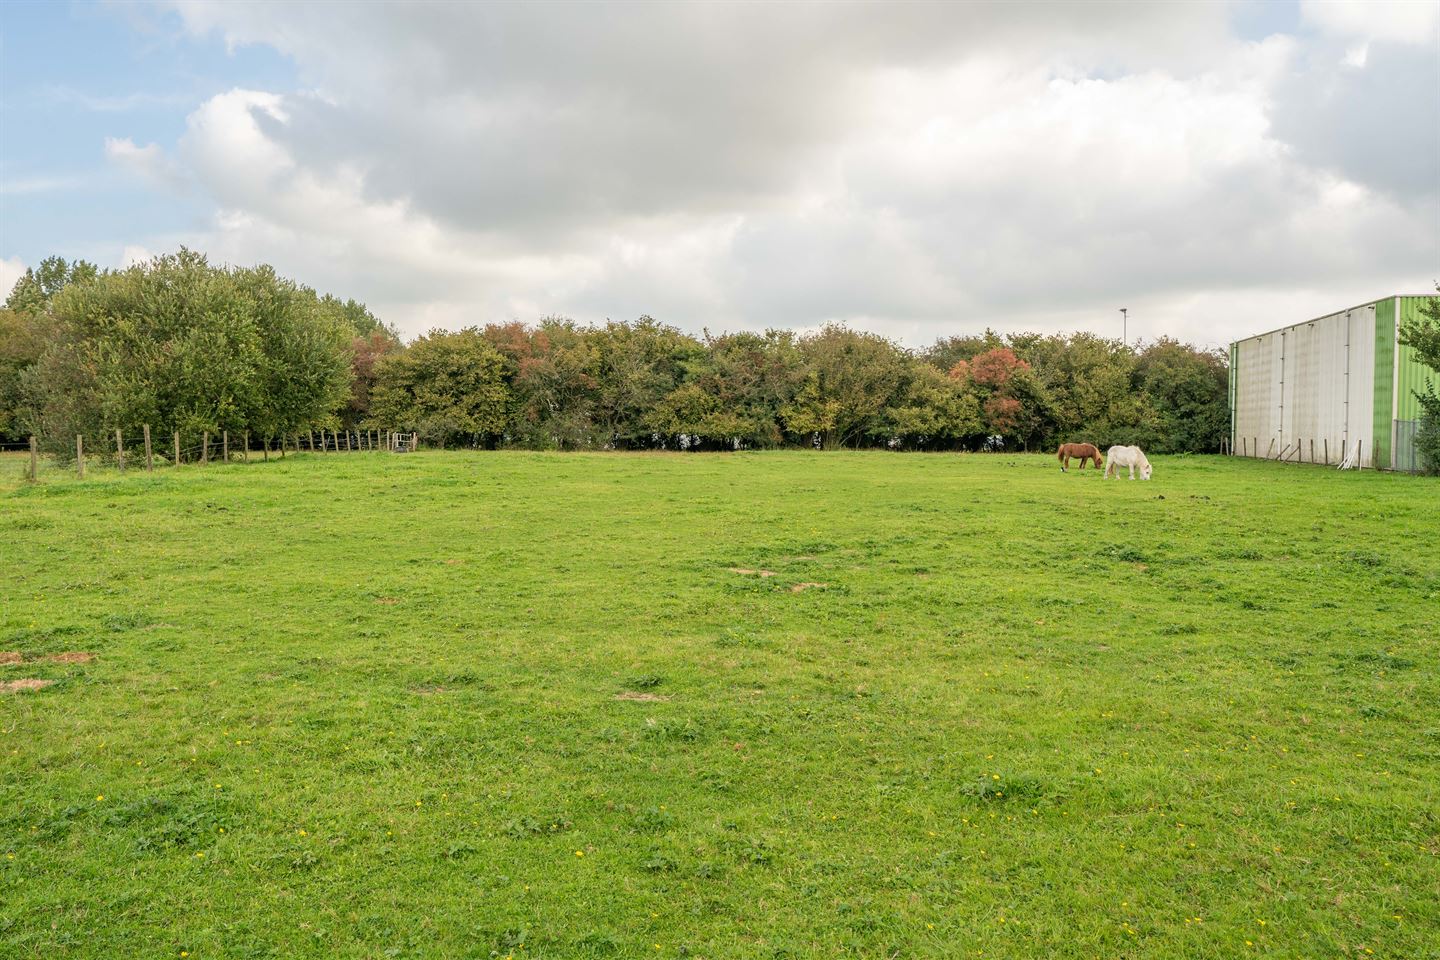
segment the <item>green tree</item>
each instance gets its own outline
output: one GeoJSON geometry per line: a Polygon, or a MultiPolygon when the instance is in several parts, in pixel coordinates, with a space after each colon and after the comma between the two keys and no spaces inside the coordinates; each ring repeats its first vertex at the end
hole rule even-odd
{"type": "Polygon", "coordinates": [[[248,425],[265,435],[283,437],[323,423],[330,423],[351,397],[353,325],[345,307],[332,297],[318,298],[314,291],[277,276],[272,267],[264,266],[232,272],[235,287],[257,329],[261,351],[254,392],[244,418],[248,425]]]}
{"type": "Polygon", "coordinates": [[[817,438],[824,449],[888,441],[887,412],[907,383],[907,355],[896,344],[878,335],[855,331],[833,324],[800,339],[799,347],[802,363],[802,379],[793,399],[780,411],[786,431],[804,441],[817,438]]]}
{"type": "Polygon", "coordinates": [[[606,444],[622,449],[647,447],[671,439],[662,435],[652,414],[662,400],[684,381],[687,366],[702,354],[703,348],[699,342],[675,328],[661,323],[648,316],[643,316],[633,324],[611,322],[591,332],[587,338],[594,348],[594,378],[596,382],[596,400],[594,420],[606,444]]]}
{"type": "MultiPolygon", "coordinates": [[[[1414,350],[1419,361],[1433,372],[1440,374],[1440,297],[1430,297],[1420,306],[1419,315],[1403,324],[1400,334],[1400,342],[1414,350]]],[[[1425,473],[1440,474],[1440,397],[1434,380],[1427,378],[1424,389],[1416,392],[1422,411],[1421,421],[1415,437],[1415,442],[1425,473]]],[[[1440,293],[1440,283],[1435,287],[1440,293]]]]}
{"type": "Polygon", "coordinates": [[[270,267],[236,270],[212,267],[202,254],[183,249],[178,253],[63,287],[52,299],[53,336],[39,359],[22,376],[21,385],[32,427],[52,451],[64,455],[71,451],[76,433],[107,440],[116,428],[131,437],[145,424],[164,434],[174,429],[192,438],[202,432],[251,430],[261,436],[288,434],[329,416],[348,393],[347,330],[310,290],[277,276],[270,267]]]}
{"type": "Polygon", "coordinates": [[[9,293],[4,306],[8,309],[32,315],[46,313],[55,296],[68,284],[85,282],[96,278],[100,273],[95,265],[83,260],[68,261],[58,256],[45,257],[36,268],[28,268],[9,293]]]}
{"type": "Polygon", "coordinates": [[[406,350],[385,356],[376,363],[376,380],[371,396],[370,422],[382,428],[415,431],[431,443],[443,446],[455,444],[492,445],[502,438],[509,423],[511,396],[506,380],[506,360],[475,327],[455,332],[435,330],[413,342],[406,350]]]}
{"type": "Polygon", "coordinates": [[[1005,346],[1004,339],[994,331],[987,329],[983,335],[960,335],[940,338],[933,344],[921,352],[921,358],[943,373],[948,373],[958,363],[971,360],[978,354],[1005,346]]]}
{"type": "Polygon", "coordinates": [[[693,449],[765,448],[779,446],[784,440],[779,421],[782,408],[794,398],[800,379],[801,359],[794,337],[790,332],[770,330],[763,334],[747,332],[713,337],[706,333],[703,350],[687,362],[684,383],[661,400],[650,420],[659,433],[687,437],[693,449]]]}
{"type": "Polygon", "coordinates": [[[33,313],[0,307],[0,439],[18,440],[24,434],[22,381],[25,372],[39,360],[53,336],[50,330],[52,323],[48,312],[33,313]]]}
{"type": "Polygon", "coordinates": [[[1133,443],[1144,440],[1147,418],[1142,396],[1131,387],[1135,357],[1132,350],[1119,342],[1084,332],[1069,336],[1022,334],[1009,338],[1017,355],[1029,363],[1034,377],[1047,400],[1045,420],[1028,439],[1035,444],[1048,447],[1060,442],[1093,442],[1105,446],[1116,443],[1133,443]]]}
{"type": "Polygon", "coordinates": [[[1229,429],[1228,384],[1228,361],[1224,351],[1199,349],[1168,338],[1163,338],[1145,347],[1136,360],[1134,378],[1136,388],[1146,402],[1145,414],[1151,426],[1148,436],[1137,439],[1155,452],[1217,452],[1229,429]]]}
{"type": "Polygon", "coordinates": [[[917,360],[910,363],[906,383],[887,411],[886,430],[898,446],[918,449],[952,448],[982,431],[983,425],[979,399],[975,391],[959,379],[951,378],[927,362],[917,360]]]}

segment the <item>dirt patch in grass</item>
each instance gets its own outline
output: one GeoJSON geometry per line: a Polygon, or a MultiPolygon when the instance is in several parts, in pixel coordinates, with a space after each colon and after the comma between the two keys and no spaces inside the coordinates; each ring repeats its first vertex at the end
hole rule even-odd
{"type": "Polygon", "coordinates": [[[763,578],[772,577],[776,575],[774,571],[760,569],[738,568],[726,568],[731,572],[743,575],[758,575],[763,578]]]}
{"type": "Polygon", "coordinates": [[[380,597],[375,600],[375,603],[382,605],[396,605],[401,601],[397,598],[391,597],[380,597]]]}
{"type": "Polygon", "coordinates": [[[645,692],[635,691],[624,691],[614,696],[614,700],[646,702],[667,702],[671,700],[672,696],[645,692]]]}
{"type": "Polygon", "coordinates": [[[89,652],[77,651],[70,651],[53,654],[27,657],[20,651],[2,651],[0,655],[0,665],[17,665],[27,662],[44,662],[65,664],[88,663],[95,659],[95,655],[89,652]]]}
{"type": "Polygon", "coordinates": [[[51,685],[56,681],[46,679],[28,678],[6,681],[0,681],[0,693],[7,693],[38,690],[51,685]]]}
{"type": "Polygon", "coordinates": [[[791,593],[799,593],[809,589],[823,589],[828,587],[827,583],[807,582],[803,582],[792,585],[790,589],[791,593]]]}

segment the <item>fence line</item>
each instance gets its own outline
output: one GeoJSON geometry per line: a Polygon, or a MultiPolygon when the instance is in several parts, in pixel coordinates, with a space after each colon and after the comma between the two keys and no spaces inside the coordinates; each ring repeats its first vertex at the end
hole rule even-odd
{"type": "MultiPolygon", "coordinates": [[[[318,444],[315,429],[310,427],[304,434],[296,433],[262,438],[263,460],[268,461],[272,443],[277,441],[281,458],[289,450],[296,452],[372,452],[378,450],[406,452],[418,449],[418,433],[386,430],[328,431],[320,428],[318,444]]],[[[227,429],[213,440],[209,431],[204,431],[199,444],[182,447],[180,431],[173,431],[170,465],[175,468],[186,462],[206,466],[210,465],[212,448],[222,464],[233,463],[227,429]]],[[[150,424],[142,424],[140,436],[128,436],[118,427],[113,430],[113,461],[120,474],[126,471],[128,451],[143,445],[145,470],[153,474],[155,466],[150,424]]],[[[27,482],[34,483],[39,479],[40,460],[38,436],[31,435],[27,441],[0,443],[0,451],[29,452],[23,475],[27,482]]],[[[75,437],[75,454],[74,465],[78,478],[84,480],[88,472],[84,435],[78,433],[75,437]]],[[[239,460],[247,464],[252,445],[250,431],[243,432],[239,460]]],[[[106,444],[102,444],[95,449],[103,450],[106,444]]]]}

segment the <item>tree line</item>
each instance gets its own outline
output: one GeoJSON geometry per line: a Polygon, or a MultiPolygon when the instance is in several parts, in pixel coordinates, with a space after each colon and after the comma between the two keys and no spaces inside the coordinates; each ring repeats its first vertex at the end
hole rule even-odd
{"type": "Polygon", "coordinates": [[[183,250],[114,272],[53,257],[22,276],[0,312],[0,432],[14,438],[32,433],[62,456],[78,434],[101,435],[145,425],[189,435],[226,430],[276,438],[318,428],[411,430],[433,445],[569,450],[642,449],[886,448],[907,450],[1042,449],[1064,441],[1138,444],[1156,452],[1214,452],[1229,432],[1226,354],[1164,339],[1136,347],[1092,335],[984,334],[943,338],[925,349],[909,349],[878,335],[831,324],[807,334],[778,330],[694,336],[651,318],[587,326],[559,317],[428,333],[407,345],[361,303],[320,295],[269,268],[215,267],[200,253],[183,250]]]}

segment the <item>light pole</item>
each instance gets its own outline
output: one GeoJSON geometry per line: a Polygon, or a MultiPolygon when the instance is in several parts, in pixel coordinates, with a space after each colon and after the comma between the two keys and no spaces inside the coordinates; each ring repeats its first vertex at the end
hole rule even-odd
{"type": "Polygon", "coordinates": [[[1128,346],[1128,308],[1118,308],[1122,314],[1122,343],[1126,343],[1128,346]]]}

